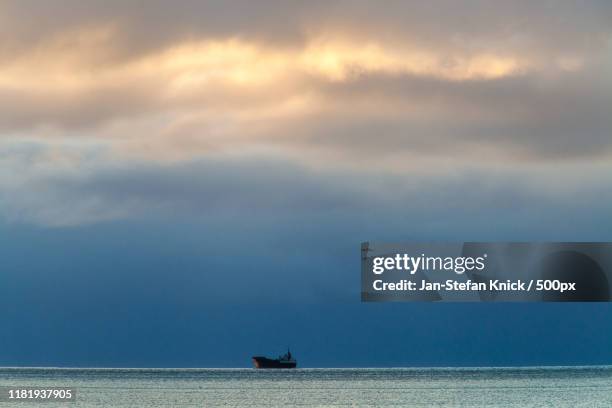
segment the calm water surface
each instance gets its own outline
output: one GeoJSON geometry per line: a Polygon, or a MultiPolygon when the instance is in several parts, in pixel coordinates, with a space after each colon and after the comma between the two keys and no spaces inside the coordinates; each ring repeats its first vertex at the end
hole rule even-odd
{"type": "Polygon", "coordinates": [[[558,407],[612,408],[612,367],[577,367],[533,368],[376,369],[307,369],[287,370],[216,369],[0,369],[0,386],[74,387],[77,391],[77,401],[73,403],[14,403],[0,402],[0,406],[35,407],[218,407],[263,407],[267,406],[334,407],[359,406],[404,407],[558,407]]]}

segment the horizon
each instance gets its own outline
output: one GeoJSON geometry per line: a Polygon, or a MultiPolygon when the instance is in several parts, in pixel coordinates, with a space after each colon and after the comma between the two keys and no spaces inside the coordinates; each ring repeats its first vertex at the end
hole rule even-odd
{"type": "Polygon", "coordinates": [[[107,371],[118,370],[167,371],[178,370],[192,371],[205,370],[249,370],[266,372],[290,372],[296,370],[359,370],[379,369],[382,370],[426,370],[463,369],[467,370],[474,369],[558,369],[570,368],[573,369],[606,368],[612,368],[612,364],[594,365],[541,365],[519,366],[411,366],[395,366],[347,367],[303,367],[299,366],[289,371],[285,371],[285,369],[259,369],[252,367],[60,367],[48,367],[24,366],[16,367],[6,366],[1,366],[0,370],[6,369],[11,370],[29,369],[38,370],[78,370],[107,371]]]}

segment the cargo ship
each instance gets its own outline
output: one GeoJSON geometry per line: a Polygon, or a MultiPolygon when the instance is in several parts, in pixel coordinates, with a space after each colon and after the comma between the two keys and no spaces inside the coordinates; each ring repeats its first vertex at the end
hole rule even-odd
{"type": "Polygon", "coordinates": [[[270,368],[277,369],[288,369],[297,367],[297,361],[293,357],[289,349],[287,353],[275,359],[271,359],[266,357],[260,356],[253,356],[252,359],[255,368],[260,369],[266,369],[270,368]]]}

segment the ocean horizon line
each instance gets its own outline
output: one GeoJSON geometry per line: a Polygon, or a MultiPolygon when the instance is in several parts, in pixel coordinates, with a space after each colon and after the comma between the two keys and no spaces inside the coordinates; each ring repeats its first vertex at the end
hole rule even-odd
{"type": "MultiPolygon", "coordinates": [[[[522,365],[510,366],[506,365],[502,366],[385,366],[334,367],[300,367],[289,370],[281,370],[284,372],[290,372],[296,370],[490,370],[513,369],[523,370],[538,369],[612,369],[612,364],[581,364],[579,365],[522,365]]],[[[239,370],[268,371],[271,369],[256,369],[253,367],[99,367],[77,366],[0,366],[0,370],[64,370],[68,371],[73,370],[112,371],[181,371],[228,370],[239,370]]]]}

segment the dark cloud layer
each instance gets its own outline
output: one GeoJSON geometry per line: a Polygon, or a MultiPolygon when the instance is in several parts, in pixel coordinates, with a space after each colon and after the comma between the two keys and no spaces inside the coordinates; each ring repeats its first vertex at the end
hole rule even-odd
{"type": "MultiPolygon", "coordinates": [[[[601,165],[587,168],[581,165],[561,166],[549,165],[537,171],[521,167],[501,169],[476,167],[436,172],[426,169],[396,174],[365,169],[349,171],[317,171],[267,157],[261,157],[257,160],[213,159],[184,163],[160,165],[126,163],[100,167],[99,160],[94,158],[89,166],[78,173],[50,170],[44,167],[25,175],[16,174],[3,181],[4,194],[0,195],[6,219],[19,222],[30,221],[51,226],[71,226],[111,220],[197,219],[206,220],[222,218],[233,219],[239,224],[245,219],[256,218],[262,223],[286,219],[319,219],[329,222],[381,223],[391,228],[390,234],[401,226],[390,221],[395,217],[404,220],[418,219],[419,230],[429,223],[433,226],[450,222],[460,231],[465,225],[466,217],[474,217],[476,223],[495,222],[499,224],[531,223],[543,216],[551,220],[564,213],[588,223],[612,209],[608,176],[601,173],[601,165]]],[[[447,224],[443,229],[448,233],[454,229],[447,224]]]]}
{"type": "Polygon", "coordinates": [[[456,45],[464,41],[475,47],[499,44],[508,47],[523,47],[532,43],[539,47],[534,52],[541,52],[543,48],[583,50],[609,40],[609,28],[612,21],[612,9],[607,1],[569,2],[526,2],[495,4],[479,0],[463,2],[446,1],[420,2],[391,1],[381,5],[374,1],[290,2],[267,0],[255,3],[243,0],[218,1],[214,0],[202,1],[184,0],[170,3],[160,0],[147,1],[146,7],[138,0],[100,2],[95,0],[78,1],[56,0],[45,2],[24,0],[3,2],[4,28],[15,37],[30,41],[67,28],[109,22],[119,24],[127,34],[125,46],[147,47],[190,36],[236,36],[259,37],[268,41],[282,42],[299,39],[310,30],[329,30],[348,29],[367,35],[377,33],[388,38],[407,39],[431,45],[456,45]]]}

